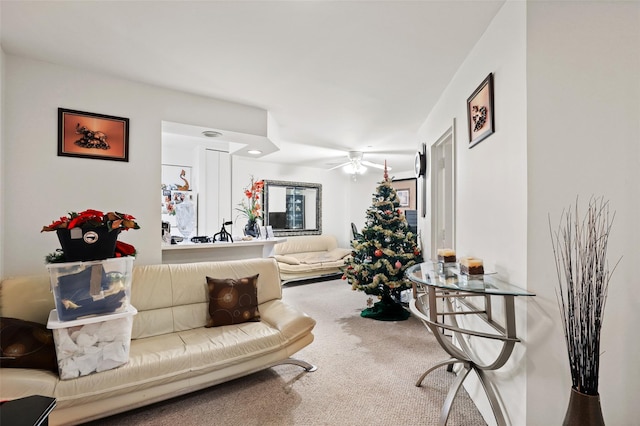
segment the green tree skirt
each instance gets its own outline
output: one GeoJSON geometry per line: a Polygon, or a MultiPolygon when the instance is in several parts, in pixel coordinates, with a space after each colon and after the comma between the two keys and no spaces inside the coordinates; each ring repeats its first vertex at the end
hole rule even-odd
{"type": "Polygon", "coordinates": [[[383,298],[380,302],[375,303],[373,307],[364,309],[361,313],[361,317],[374,319],[381,321],[400,321],[407,320],[411,314],[402,305],[392,300],[386,300],[383,298]]]}

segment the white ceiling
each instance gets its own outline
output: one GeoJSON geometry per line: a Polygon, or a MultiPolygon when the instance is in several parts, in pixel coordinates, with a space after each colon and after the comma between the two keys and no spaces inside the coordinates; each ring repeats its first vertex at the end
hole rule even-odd
{"type": "Polygon", "coordinates": [[[7,53],[90,70],[160,86],[255,106],[268,110],[278,127],[270,129],[269,137],[282,149],[263,158],[270,161],[328,168],[346,160],[346,150],[363,150],[365,160],[376,162],[387,160],[394,170],[411,170],[418,140],[417,131],[453,75],[505,0],[439,1],[14,1],[1,0],[0,7],[2,48],[7,53]]]}

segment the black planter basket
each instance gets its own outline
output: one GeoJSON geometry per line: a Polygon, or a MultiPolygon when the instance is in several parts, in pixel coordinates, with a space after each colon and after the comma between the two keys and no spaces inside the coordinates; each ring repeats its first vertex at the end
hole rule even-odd
{"type": "Polygon", "coordinates": [[[66,262],[100,260],[115,257],[116,242],[121,230],[114,230],[110,231],[106,228],[75,228],[71,229],[58,229],[56,230],[65,258],[66,262]]]}

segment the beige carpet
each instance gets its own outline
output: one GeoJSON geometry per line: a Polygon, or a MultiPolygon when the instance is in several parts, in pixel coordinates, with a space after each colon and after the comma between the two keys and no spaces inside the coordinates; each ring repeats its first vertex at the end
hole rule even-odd
{"type": "MultiPolygon", "coordinates": [[[[366,307],[367,294],[352,291],[348,284],[339,280],[284,286],[284,299],[316,318],[315,341],[295,356],[319,366],[317,372],[307,373],[300,368],[290,365],[280,366],[198,392],[94,422],[95,425],[241,425],[245,426],[272,425],[438,425],[441,407],[454,376],[443,367],[427,376],[421,388],[415,386],[416,380],[428,367],[447,357],[420,321],[412,317],[408,321],[384,322],[359,317],[360,311],[366,307]]],[[[486,424],[466,393],[462,389],[453,405],[448,425],[472,426],[486,424]]]]}

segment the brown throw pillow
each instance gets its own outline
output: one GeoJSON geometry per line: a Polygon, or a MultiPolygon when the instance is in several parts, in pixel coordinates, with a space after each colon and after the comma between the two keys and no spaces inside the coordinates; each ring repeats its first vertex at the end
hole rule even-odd
{"type": "Polygon", "coordinates": [[[209,316],[206,327],[210,327],[235,324],[251,321],[260,321],[260,316],[258,311],[257,288],[257,283],[258,275],[237,279],[218,279],[210,277],[206,277],[208,287],[209,299],[209,316]]]}
{"type": "Polygon", "coordinates": [[[52,331],[47,329],[44,325],[33,322],[12,318],[4,317],[0,319],[0,336],[1,346],[0,367],[5,368],[22,368],[45,369],[57,373],[58,369],[53,336],[52,331]]]}

